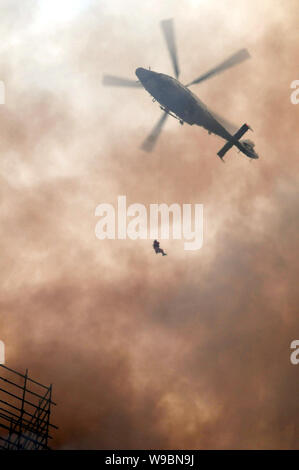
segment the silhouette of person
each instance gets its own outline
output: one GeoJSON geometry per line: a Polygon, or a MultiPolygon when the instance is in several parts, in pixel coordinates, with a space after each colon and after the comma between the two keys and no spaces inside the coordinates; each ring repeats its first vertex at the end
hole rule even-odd
{"type": "Polygon", "coordinates": [[[153,245],[154,251],[155,249],[156,254],[161,253],[163,257],[167,255],[164,251],[164,250],[160,248],[160,243],[156,240],[154,240],[153,245]]]}

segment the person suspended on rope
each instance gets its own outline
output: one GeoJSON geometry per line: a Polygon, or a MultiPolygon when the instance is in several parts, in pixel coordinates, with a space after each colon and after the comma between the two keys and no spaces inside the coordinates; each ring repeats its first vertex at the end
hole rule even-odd
{"type": "Polygon", "coordinates": [[[155,249],[156,254],[161,253],[162,253],[162,256],[166,256],[167,255],[164,251],[164,250],[160,248],[160,243],[156,240],[154,240],[153,245],[154,251],[155,249]]]}

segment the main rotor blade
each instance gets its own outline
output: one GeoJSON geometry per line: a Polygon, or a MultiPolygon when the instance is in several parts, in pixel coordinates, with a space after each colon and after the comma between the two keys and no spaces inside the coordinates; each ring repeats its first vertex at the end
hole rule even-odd
{"type": "Polygon", "coordinates": [[[171,59],[176,78],[178,78],[180,72],[179,69],[177,56],[177,52],[174,33],[173,20],[171,19],[167,19],[169,20],[165,20],[161,21],[161,26],[165,39],[171,59]]]}
{"type": "Polygon", "coordinates": [[[224,71],[225,70],[238,64],[251,57],[247,49],[241,49],[236,53],[231,56],[227,59],[214,68],[199,77],[188,84],[185,86],[188,86],[199,83],[211,77],[224,71]]]}
{"type": "Polygon", "coordinates": [[[164,112],[163,114],[151,132],[141,145],[141,147],[144,151],[151,152],[159,136],[163,126],[168,116],[168,114],[164,112]]]}
{"type": "Polygon", "coordinates": [[[114,86],[136,87],[139,88],[143,86],[138,82],[139,81],[127,79],[110,75],[104,75],[103,78],[102,83],[103,85],[114,86]]]}

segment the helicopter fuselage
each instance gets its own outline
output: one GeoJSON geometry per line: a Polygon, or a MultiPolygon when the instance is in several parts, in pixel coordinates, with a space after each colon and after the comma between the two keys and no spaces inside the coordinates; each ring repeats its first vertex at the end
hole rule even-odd
{"type": "MultiPolygon", "coordinates": [[[[209,133],[213,133],[230,142],[233,136],[225,128],[214,116],[203,102],[185,86],[176,79],[165,74],[156,72],[142,68],[137,68],[135,73],[142,85],[161,106],[165,112],[172,112],[178,117],[180,121],[193,125],[193,124],[206,128],[209,133]]],[[[245,146],[243,141],[235,141],[234,144],[246,155],[250,158],[259,158],[253,148],[254,144],[250,141],[246,141],[245,146]]]]}

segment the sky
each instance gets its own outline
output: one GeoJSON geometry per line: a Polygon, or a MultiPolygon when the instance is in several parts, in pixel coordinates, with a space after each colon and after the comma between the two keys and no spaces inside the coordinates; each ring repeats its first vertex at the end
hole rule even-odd
{"type": "Polygon", "coordinates": [[[23,372],[27,367],[32,377],[46,384],[52,383],[56,406],[52,421],[59,426],[50,445],[56,449],[296,449],[299,441],[298,412],[299,367],[290,363],[290,343],[299,337],[298,310],[298,194],[299,146],[298,129],[299,105],[291,104],[291,82],[298,78],[298,49],[297,0],[242,0],[90,1],[2,0],[0,8],[0,77],[6,88],[6,103],[0,106],[0,195],[1,243],[0,338],[6,345],[6,366],[23,372]],[[232,149],[223,165],[216,155],[224,141],[195,126],[182,125],[169,118],[153,153],[147,155],[138,148],[162,113],[144,90],[103,87],[102,78],[105,73],[135,79],[135,69],[139,66],[172,75],[171,65],[159,23],[164,18],[174,18],[182,84],[189,82],[239,49],[248,48],[252,59],[191,89],[205,104],[239,126],[248,121],[260,160],[251,162],[232,149]],[[184,252],[182,240],[163,240],[168,257],[155,256],[150,240],[98,240],[95,235],[95,207],[101,203],[116,204],[118,195],[126,195],[128,203],[204,203],[204,240],[201,250],[184,252]]]}

